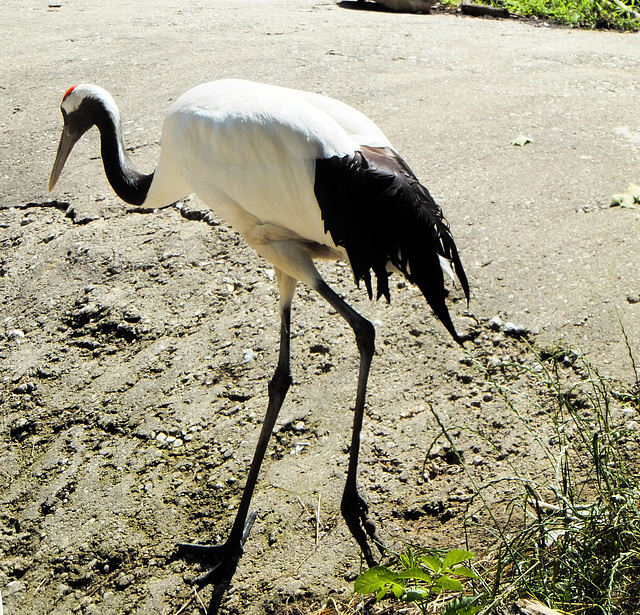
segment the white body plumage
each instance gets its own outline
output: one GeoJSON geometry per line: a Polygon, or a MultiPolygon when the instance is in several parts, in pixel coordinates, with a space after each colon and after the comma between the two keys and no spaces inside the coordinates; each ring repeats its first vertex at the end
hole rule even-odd
{"type": "MultiPolygon", "coordinates": [[[[197,194],[205,203],[212,204],[218,214],[241,233],[256,250],[292,276],[310,284],[307,271],[294,271],[267,247],[275,241],[303,239],[328,248],[325,256],[345,258],[344,248],[338,248],[325,228],[314,192],[315,160],[351,155],[363,145],[374,147],[392,147],[383,133],[369,118],[346,104],[321,95],[239,80],[224,80],[195,87],[178,99],[168,112],[163,127],[161,156],[145,205],[158,206],[172,202],[191,193],[197,194]]],[[[323,256],[317,249],[314,256],[323,256]]]]}
{"type": "Polygon", "coordinates": [[[74,86],[66,92],[61,107],[66,122],[50,181],[52,189],[73,146],[87,129],[97,124],[102,136],[102,154],[105,170],[114,190],[127,202],[154,207],[165,206],[194,193],[237,230],[264,257],[284,273],[313,287],[319,279],[312,258],[349,258],[357,280],[364,279],[370,294],[369,269],[373,269],[378,279],[378,293],[389,297],[385,271],[401,271],[421,288],[431,306],[456,338],[443,302],[443,288],[434,300],[433,289],[442,286],[441,273],[433,277],[433,265],[454,279],[451,261],[467,293],[466,280],[447,226],[437,205],[374,122],[345,103],[314,93],[236,79],[227,79],[199,85],[178,98],[164,120],[160,160],[153,174],[143,175],[134,169],[126,153],[120,129],[120,115],[115,101],[104,89],[91,85],[74,86]],[[424,232],[404,240],[403,235],[411,236],[417,224],[424,232]],[[427,252],[415,241],[433,244],[427,252]],[[366,243],[379,243],[373,252],[366,243]]]}

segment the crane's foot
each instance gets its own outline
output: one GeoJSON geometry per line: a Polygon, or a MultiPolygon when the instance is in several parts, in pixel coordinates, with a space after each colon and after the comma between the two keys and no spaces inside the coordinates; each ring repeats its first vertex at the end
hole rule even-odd
{"type": "Polygon", "coordinates": [[[193,580],[191,584],[203,587],[210,584],[228,584],[235,573],[238,563],[244,551],[244,546],[257,515],[256,510],[249,515],[240,538],[229,537],[223,545],[204,545],[188,543],[177,543],[180,554],[189,556],[207,566],[208,570],[193,580]]]}
{"type": "Polygon", "coordinates": [[[369,567],[377,566],[377,562],[373,555],[369,541],[369,539],[373,542],[378,549],[381,555],[385,554],[386,550],[377,533],[377,529],[374,521],[369,513],[369,508],[366,502],[356,489],[355,490],[344,493],[341,505],[341,512],[350,531],[362,550],[365,559],[369,567]]]}

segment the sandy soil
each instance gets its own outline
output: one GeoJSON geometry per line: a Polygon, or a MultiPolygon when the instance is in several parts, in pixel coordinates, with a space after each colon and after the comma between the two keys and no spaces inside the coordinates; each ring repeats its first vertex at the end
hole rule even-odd
{"type": "MultiPolygon", "coordinates": [[[[475,19],[446,14],[401,15],[307,0],[110,2],[66,1],[55,7],[18,0],[4,7],[0,128],[0,306],[0,589],[7,615],[45,614],[203,613],[189,583],[199,566],[176,558],[176,540],[222,540],[233,518],[266,403],[266,383],[274,367],[278,319],[274,275],[234,231],[195,200],[154,213],[141,213],[117,201],[103,175],[95,131],[79,143],[52,197],[45,190],[61,126],[58,104],[67,86],[91,81],[109,89],[121,106],[126,140],[139,167],[150,170],[158,156],[161,120],[170,102],[192,85],[222,77],[237,76],[322,92],[356,105],[379,124],[445,209],[468,271],[473,295],[469,310],[454,292],[455,323],[470,339],[465,354],[430,315],[419,292],[395,278],[391,305],[369,303],[344,264],[322,266],[327,280],[377,326],[378,351],[373,366],[362,450],[361,483],[387,544],[397,548],[406,540],[448,549],[463,544],[463,516],[473,488],[442,448],[429,452],[438,430],[430,405],[452,431],[478,485],[507,472],[504,455],[524,473],[539,470],[539,451],[474,364],[533,360],[524,337],[542,348],[561,342],[582,349],[604,372],[624,380],[632,378],[620,322],[636,352],[640,333],[639,210],[609,207],[611,195],[640,180],[640,122],[637,111],[640,38],[637,34],[571,31],[528,22],[475,19]],[[474,429],[502,447],[500,453],[462,427],[474,429]],[[519,325],[514,338],[493,318],[519,325]],[[533,141],[521,148],[510,143],[521,135],[533,141]]],[[[223,608],[228,613],[263,613],[294,597],[347,593],[362,561],[339,513],[356,377],[356,353],[350,332],[316,295],[301,287],[293,311],[294,380],[253,502],[259,516],[223,608]]],[[[545,436],[544,418],[531,415],[528,426],[545,436]]],[[[473,535],[471,547],[481,554],[487,542],[473,535]]],[[[498,513],[508,493],[493,494],[498,513]]],[[[210,588],[199,594],[206,605],[210,588]]]]}

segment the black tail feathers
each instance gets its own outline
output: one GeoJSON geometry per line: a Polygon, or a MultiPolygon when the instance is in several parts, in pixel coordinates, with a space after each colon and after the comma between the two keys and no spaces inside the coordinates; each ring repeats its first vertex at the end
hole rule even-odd
{"type": "Polygon", "coordinates": [[[445,302],[447,291],[445,286],[441,258],[450,263],[468,301],[469,285],[454,240],[442,212],[425,187],[421,185],[401,158],[391,150],[377,149],[369,161],[361,151],[342,158],[336,157],[317,161],[314,190],[321,209],[326,231],[330,233],[334,242],[346,249],[356,282],[363,280],[371,299],[373,294],[370,271],[373,270],[377,280],[377,298],[383,296],[390,301],[388,279],[388,263],[402,272],[408,280],[418,286],[436,315],[458,343],[462,343],[454,327],[445,302]],[[384,157],[384,152],[392,152],[390,156],[384,157]]]}

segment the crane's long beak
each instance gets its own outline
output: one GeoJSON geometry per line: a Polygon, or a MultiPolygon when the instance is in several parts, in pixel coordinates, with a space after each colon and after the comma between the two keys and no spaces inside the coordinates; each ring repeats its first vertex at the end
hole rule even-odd
{"type": "Polygon", "coordinates": [[[62,132],[59,143],[56,156],[50,176],[49,185],[49,191],[53,190],[63,169],[67,159],[74,146],[80,137],[76,132],[72,131],[65,125],[62,132]]]}

